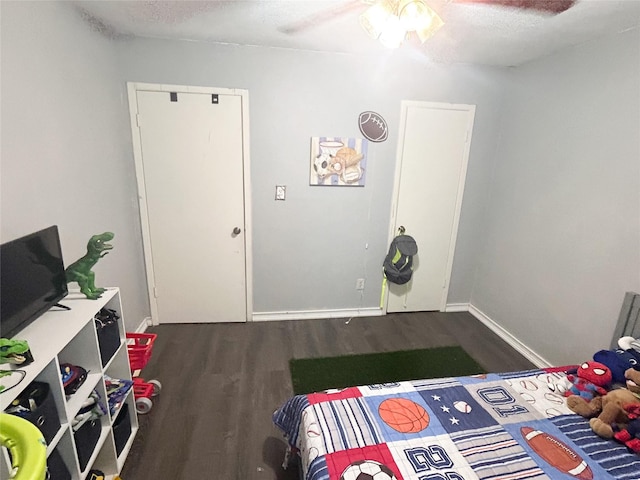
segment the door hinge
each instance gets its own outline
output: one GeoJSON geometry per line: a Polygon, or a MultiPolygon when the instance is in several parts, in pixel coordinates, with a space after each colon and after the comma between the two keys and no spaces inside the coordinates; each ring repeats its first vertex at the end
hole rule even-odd
{"type": "Polygon", "coordinates": [[[157,287],[154,286],[153,289],[154,297],[157,298],[159,297],[157,296],[159,296],[157,287]]]}
{"type": "Polygon", "coordinates": [[[140,114],[136,114],[136,123],[138,128],[142,127],[141,126],[141,118],[140,114]]]}

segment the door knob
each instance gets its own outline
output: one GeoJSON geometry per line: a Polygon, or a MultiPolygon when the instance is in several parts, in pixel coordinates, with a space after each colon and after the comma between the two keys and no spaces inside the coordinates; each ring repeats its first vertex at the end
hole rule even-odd
{"type": "Polygon", "coordinates": [[[236,235],[240,234],[241,233],[241,229],[239,227],[235,227],[233,230],[233,234],[236,235]]]}

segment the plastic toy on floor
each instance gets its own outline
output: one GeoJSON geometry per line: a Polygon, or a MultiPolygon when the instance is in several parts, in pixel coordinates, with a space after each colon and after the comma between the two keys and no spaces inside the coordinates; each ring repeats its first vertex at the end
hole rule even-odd
{"type": "Polygon", "coordinates": [[[146,381],[139,377],[139,371],[145,367],[151,356],[154,343],[158,334],[138,333],[132,333],[126,332],[127,346],[133,381],[133,387],[136,404],[136,410],[138,414],[145,414],[149,412],[154,404],[151,398],[157,396],[160,392],[162,386],[159,381],[154,379],[146,381]]]}

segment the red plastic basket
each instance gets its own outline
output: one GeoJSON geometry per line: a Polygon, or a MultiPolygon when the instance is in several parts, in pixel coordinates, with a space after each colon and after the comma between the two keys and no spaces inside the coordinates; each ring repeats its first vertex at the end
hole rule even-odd
{"type": "Polygon", "coordinates": [[[154,391],[154,385],[146,382],[140,378],[137,377],[133,379],[134,383],[133,386],[134,394],[135,398],[145,397],[150,399],[153,395],[154,391]]]}
{"type": "Polygon", "coordinates": [[[129,355],[130,367],[132,371],[143,369],[148,362],[151,356],[153,345],[157,337],[157,334],[135,333],[126,333],[128,354],[129,355]]]}

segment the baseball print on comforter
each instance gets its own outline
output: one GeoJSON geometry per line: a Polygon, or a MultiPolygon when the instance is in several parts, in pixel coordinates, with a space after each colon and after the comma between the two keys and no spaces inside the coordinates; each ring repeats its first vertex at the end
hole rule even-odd
{"type": "Polygon", "coordinates": [[[601,439],[592,432],[588,420],[572,413],[556,387],[565,383],[565,373],[540,370],[412,381],[353,387],[293,397],[274,413],[274,422],[284,433],[290,445],[299,454],[305,480],[515,480],[524,479],[605,480],[609,479],[640,480],[640,457],[613,440],[601,439]]]}

